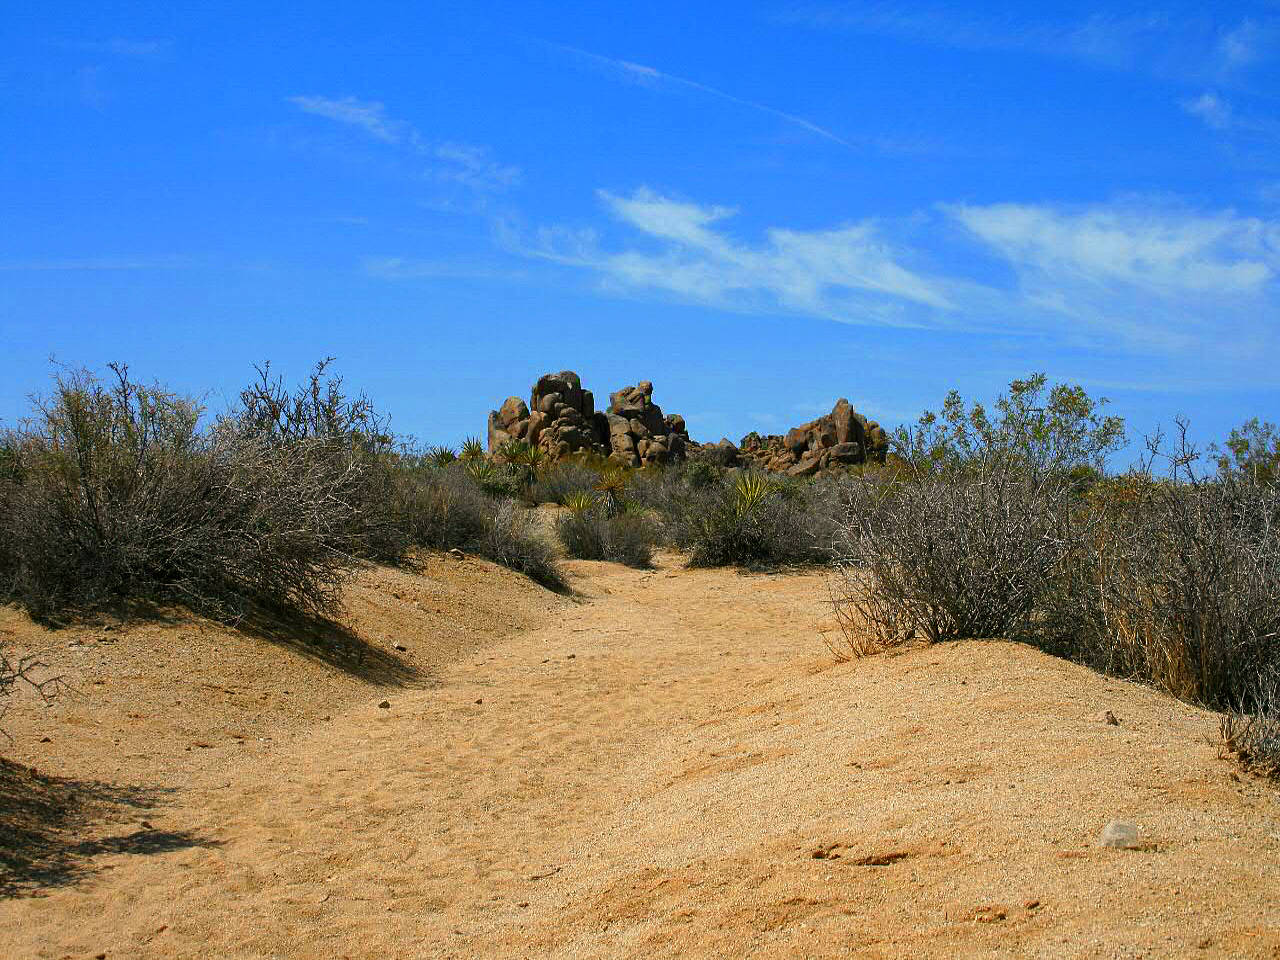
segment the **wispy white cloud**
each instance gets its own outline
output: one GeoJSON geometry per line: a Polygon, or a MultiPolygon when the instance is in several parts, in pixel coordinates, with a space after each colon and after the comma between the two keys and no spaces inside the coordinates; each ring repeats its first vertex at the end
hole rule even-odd
{"type": "Polygon", "coordinates": [[[1012,267],[1017,280],[1010,292],[1010,306],[1050,325],[1055,314],[1093,336],[1117,339],[1133,348],[1181,351],[1196,349],[1215,356],[1275,339],[1274,319],[1280,307],[1275,281],[1280,271],[1280,223],[1223,212],[1207,214],[1131,202],[1079,209],[1023,204],[943,207],[945,212],[1012,267]]]}
{"type": "Polygon", "coordinates": [[[734,208],[679,200],[643,187],[627,195],[600,191],[599,198],[621,232],[551,227],[523,236],[508,230],[503,240],[513,252],[590,272],[609,295],[658,296],[727,310],[807,316],[849,323],[954,331],[983,331],[1042,338],[1091,350],[1107,345],[1122,351],[1202,352],[1221,359],[1234,352],[1275,348],[1280,300],[1280,221],[1240,216],[1230,211],[1203,213],[1135,199],[1077,209],[1033,204],[949,205],[899,221],[861,221],[815,231],[772,226],[754,241],[733,234],[734,208]]]}
{"type": "Polygon", "coordinates": [[[1276,47],[1277,23],[1248,17],[1228,24],[1209,16],[1178,16],[1162,12],[1122,13],[1099,12],[1081,19],[1056,21],[1025,15],[961,13],[952,8],[892,2],[865,3],[816,3],[796,5],[778,16],[785,22],[880,36],[953,49],[1024,52],[1040,56],[1071,59],[1110,69],[1132,69],[1184,77],[1224,77],[1267,58],[1276,47]]]}
{"type": "Polygon", "coordinates": [[[1233,112],[1230,104],[1213,92],[1205,92],[1196,98],[1181,101],[1181,105],[1186,112],[1200,119],[1209,127],[1219,130],[1225,130],[1231,127],[1234,120],[1233,112]]]}
{"type": "Polygon", "coordinates": [[[401,143],[408,128],[404,123],[388,118],[384,104],[374,101],[362,101],[353,97],[331,98],[320,96],[296,96],[288,98],[289,102],[306,112],[359,128],[376,139],[389,143],[401,143]]]}
{"type": "Polygon", "coordinates": [[[502,190],[515,185],[521,180],[522,173],[519,167],[499,163],[493,159],[486,148],[466,144],[447,142],[432,147],[431,152],[441,163],[435,171],[439,178],[460,183],[477,190],[490,191],[502,190]]]}
{"type": "Polygon", "coordinates": [[[426,176],[434,180],[457,183],[479,192],[494,192],[504,190],[519,182],[522,174],[520,168],[495,161],[484,147],[451,141],[433,142],[424,137],[409,123],[389,116],[384,104],[377,101],[364,101],[353,97],[333,98],[321,96],[293,96],[286,100],[305,112],[359,129],[372,138],[385,143],[400,146],[430,161],[426,176]]]}
{"type": "Polygon", "coordinates": [[[712,86],[662,71],[650,66],[605,56],[562,44],[547,43],[550,47],[591,63],[626,80],[644,85],[667,86],[682,89],[721,100],[755,111],[765,113],[817,136],[850,148],[856,146],[852,142],[806,118],[751,99],[741,97],[712,86]]]}
{"type": "Polygon", "coordinates": [[[1273,280],[1280,265],[1280,225],[1227,213],[1211,215],[1113,207],[1068,211],[1044,205],[998,204],[987,206],[954,206],[943,208],[972,233],[1018,267],[1031,269],[1047,277],[1100,284],[1121,283],[1167,296],[1187,292],[1229,295],[1256,292],[1273,280]]]}
{"type": "Polygon", "coordinates": [[[56,45],[64,48],[97,54],[136,59],[151,59],[164,56],[169,53],[172,47],[172,41],[165,39],[141,39],[114,38],[105,40],[96,40],[62,41],[56,45]]]}
{"type": "Polygon", "coordinates": [[[643,187],[628,196],[599,191],[599,198],[614,218],[658,245],[657,249],[606,250],[593,231],[543,230],[532,244],[520,243],[521,252],[568,265],[590,269],[619,289],[660,291],[686,301],[737,310],[786,312],[828,318],[844,322],[919,326],[924,315],[937,315],[929,322],[942,324],[951,307],[945,285],[905,265],[894,248],[869,221],[821,231],[801,231],[777,228],[766,231],[763,243],[753,245],[736,241],[722,226],[736,211],[723,206],[705,206],[673,199],[643,187]]]}

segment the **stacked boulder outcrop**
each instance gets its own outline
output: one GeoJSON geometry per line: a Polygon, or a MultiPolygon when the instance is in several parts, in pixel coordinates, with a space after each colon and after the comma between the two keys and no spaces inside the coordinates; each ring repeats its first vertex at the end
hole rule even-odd
{"type": "Polygon", "coordinates": [[[541,376],[532,389],[529,406],[520,397],[510,396],[497,411],[490,411],[488,423],[488,450],[494,454],[508,440],[522,440],[544,449],[552,458],[559,459],[581,450],[607,454],[608,426],[603,414],[596,411],[592,391],[582,389],[580,378],[572,370],[541,376]]]}
{"type": "Polygon", "coordinates": [[[493,455],[509,440],[522,440],[544,449],[553,460],[581,452],[595,453],[632,466],[663,463],[684,458],[689,438],[682,416],[666,416],[652,400],[653,385],[646,381],[611,394],[608,412],[596,411],[593,393],[582,388],[579,376],[570,370],[541,376],[533,387],[528,406],[520,397],[508,397],[499,409],[490,412],[488,420],[488,451],[493,455]]]}
{"type": "Polygon", "coordinates": [[[611,394],[607,418],[611,459],[632,466],[661,464],[685,458],[689,438],[684,420],[680,415],[665,416],[659,406],[652,401],[653,385],[646,380],[611,394]]]}
{"type": "Polygon", "coordinates": [[[521,397],[509,396],[499,409],[491,411],[488,418],[488,453],[498,455],[506,442],[519,439],[544,450],[553,461],[579,453],[595,454],[632,467],[666,464],[698,452],[726,466],[749,466],[796,476],[808,476],[841,467],[885,460],[889,441],[883,428],[855,411],[847,399],[840,399],[830,413],[779,435],[748,434],[738,447],[726,440],[703,446],[690,440],[683,416],[665,414],[652,398],[654,385],[646,380],[612,393],[606,411],[596,411],[593,393],[583,388],[579,376],[570,370],[542,375],[533,386],[528,405],[521,397]]]}
{"type": "Polygon", "coordinates": [[[809,476],[828,469],[871,462],[884,462],[888,447],[888,437],[880,425],[856,412],[847,399],[841,398],[830,413],[792,429],[785,435],[762,436],[756,433],[748,434],[738,448],[739,456],[744,460],[762,468],[795,476],[809,476]]]}

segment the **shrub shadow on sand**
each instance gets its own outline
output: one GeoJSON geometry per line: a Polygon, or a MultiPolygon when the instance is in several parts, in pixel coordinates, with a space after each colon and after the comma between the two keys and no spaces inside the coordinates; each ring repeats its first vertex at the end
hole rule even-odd
{"type": "Polygon", "coordinates": [[[188,848],[217,846],[217,842],[186,831],[161,830],[152,827],[141,817],[157,807],[170,791],[160,789],[50,776],[5,759],[0,762],[0,899],[38,895],[41,891],[77,882],[93,872],[95,857],[116,854],[155,855],[188,848]]]}
{"type": "Polygon", "coordinates": [[[319,616],[280,611],[261,607],[251,611],[236,624],[236,628],[248,636],[263,640],[372,684],[400,687],[422,687],[430,685],[430,678],[417,666],[370,642],[342,623],[319,616]]]}

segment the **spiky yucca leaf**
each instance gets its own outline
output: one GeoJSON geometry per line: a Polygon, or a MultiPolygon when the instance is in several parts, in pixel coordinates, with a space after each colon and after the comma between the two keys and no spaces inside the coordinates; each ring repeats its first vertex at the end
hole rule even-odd
{"type": "Polygon", "coordinates": [[[605,494],[621,495],[625,490],[627,479],[625,471],[620,467],[612,465],[600,473],[599,478],[593,488],[605,494]]]}
{"type": "Polygon", "coordinates": [[[765,499],[776,489],[776,485],[762,474],[758,473],[746,473],[739,476],[735,484],[735,509],[740,517],[754,512],[765,499]]]}
{"type": "Polygon", "coordinates": [[[571,494],[565,498],[564,505],[575,515],[581,515],[589,512],[594,509],[597,504],[596,498],[588,492],[582,491],[571,494]]]}
{"type": "Polygon", "coordinates": [[[623,467],[613,465],[602,471],[594,487],[601,495],[606,517],[611,518],[618,516],[621,512],[624,505],[623,499],[628,477],[623,467]]]}
{"type": "Polygon", "coordinates": [[[458,460],[457,452],[453,448],[442,445],[430,447],[427,451],[427,459],[430,465],[434,467],[446,467],[458,460]]]}
{"type": "Polygon", "coordinates": [[[485,459],[486,453],[482,442],[478,437],[470,436],[464,440],[461,450],[460,459],[465,462],[472,462],[485,459]]]}

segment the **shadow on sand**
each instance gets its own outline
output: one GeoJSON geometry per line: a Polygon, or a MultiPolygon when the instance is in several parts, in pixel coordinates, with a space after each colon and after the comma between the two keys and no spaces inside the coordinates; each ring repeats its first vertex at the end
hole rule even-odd
{"type": "Polygon", "coordinates": [[[402,687],[431,686],[431,680],[421,669],[388,651],[371,643],[342,623],[316,616],[259,608],[250,612],[236,624],[236,628],[248,635],[283,647],[299,655],[322,663],[372,684],[402,687]]]}
{"type": "Polygon", "coordinates": [[[141,819],[144,812],[154,809],[170,791],[43,775],[30,768],[0,758],[0,898],[31,896],[45,889],[74,883],[93,872],[93,860],[100,855],[120,854],[153,855],[195,847],[214,847],[217,841],[200,838],[189,832],[157,830],[141,819]],[[85,839],[86,834],[106,834],[85,839]]]}

